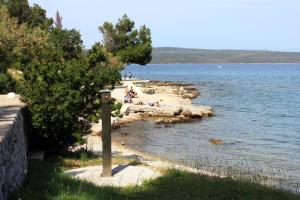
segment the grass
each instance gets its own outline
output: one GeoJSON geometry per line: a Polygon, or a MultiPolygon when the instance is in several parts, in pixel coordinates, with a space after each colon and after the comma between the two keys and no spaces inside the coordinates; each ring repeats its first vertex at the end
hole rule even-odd
{"type": "Polygon", "coordinates": [[[167,171],[162,177],[146,182],[141,186],[135,186],[123,188],[105,187],[98,187],[90,183],[70,178],[63,174],[61,163],[51,160],[43,161],[30,161],[27,177],[22,187],[10,197],[11,199],[26,200],[45,200],[93,200],[100,199],[117,200],[121,199],[132,200],[144,199],[142,200],[159,199],[161,200],[174,199],[194,200],[199,199],[212,199],[216,200],[221,199],[258,199],[275,200],[279,199],[292,200],[300,199],[300,196],[283,191],[273,189],[256,184],[234,180],[229,178],[222,179],[217,177],[212,177],[174,170],[167,171]]]}

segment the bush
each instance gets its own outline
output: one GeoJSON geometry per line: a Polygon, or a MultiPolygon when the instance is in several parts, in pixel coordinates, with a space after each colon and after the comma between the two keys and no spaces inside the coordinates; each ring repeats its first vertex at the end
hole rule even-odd
{"type": "Polygon", "coordinates": [[[15,85],[16,83],[14,79],[9,75],[5,73],[0,73],[0,95],[1,93],[3,94],[11,92],[15,92],[15,85]]]}
{"type": "Polygon", "coordinates": [[[100,96],[100,90],[106,85],[116,83],[120,78],[119,68],[93,66],[89,65],[89,61],[84,57],[77,59],[66,60],[58,51],[53,51],[51,44],[47,49],[43,49],[38,60],[34,60],[27,66],[23,72],[23,77],[18,87],[23,101],[27,103],[35,131],[31,137],[30,141],[32,147],[45,149],[47,153],[54,154],[59,153],[60,150],[72,144],[81,140],[82,136],[89,133],[90,129],[91,123],[99,120],[100,116],[99,112],[101,107],[100,96]]]}

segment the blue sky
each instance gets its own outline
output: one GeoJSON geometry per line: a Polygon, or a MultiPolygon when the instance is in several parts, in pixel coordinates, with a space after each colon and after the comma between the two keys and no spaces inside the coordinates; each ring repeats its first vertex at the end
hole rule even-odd
{"type": "Polygon", "coordinates": [[[300,51],[300,0],[149,0],[147,1],[137,0],[29,0],[30,4],[37,3],[46,9],[49,17],[53,17],[58,9],[63,17],[63,25],[67,28],[75,28],[81,32],[85,47],[89,47],[94,43],[101,40],[101,35],[97,29],[105,21],[110,21],[114,22],[125,13],[136,22],[137,27],[145,23],[152,30],[153,46],[158,47],[167,46],[192,48],[215,49],[250,49],[267,50],[290,51],[300,51]]]}

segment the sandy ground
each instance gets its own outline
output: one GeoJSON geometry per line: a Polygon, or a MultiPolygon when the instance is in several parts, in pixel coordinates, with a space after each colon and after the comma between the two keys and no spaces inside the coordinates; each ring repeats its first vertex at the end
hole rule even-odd
{"type": "Polygon", "coordinates": [[[145,179],[146,180],[153,179],[161,175],[159,172],[155,171],[148,167],[142,166],[119,165],[112,165],[112,171],[113,177],[101,177],[102,170],[102,166],[94,166],[75,169],[65,171],[65,174],[74,177],[78,179],[85,180],[99,186],[111,186],[122,187],[132,185],[141,185],[145,179]]]}
{"type": "MultiPolygon", "coordinates": [[[[87,181],[99,186],[111,186],[122,187],[132,185],[138,185],[142,184],[144,180],[154,179],[162,175],[157,168],[149,166],[143,165],[114,165],[112,171],[113,177],[101,177],[102,170],[102,166],[95,166],[79,168],[65,171],[67,175],[75,178],[87,181]]],[[[132,159],[141,162],[153,161],[156,159],[149,155],[143,154],[139,152],[133,150],[127,149],[118,144],[113,142],[112,145],[112,156],[121,156],[128,159],[132,159]]],[[[101,136],[89,135],[87,138],[87,149],[97,155],[102,156],[102,145],[101,136]]]]}

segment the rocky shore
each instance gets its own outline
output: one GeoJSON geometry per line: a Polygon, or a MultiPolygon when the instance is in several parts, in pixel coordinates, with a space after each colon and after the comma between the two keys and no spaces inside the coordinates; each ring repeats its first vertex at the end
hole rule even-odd
{"type": "MultiPolygon", "coordinates": [[[[112,126],[116,128],[130,122],[140,120],[153,120],[157,123],[169,124],[172,123],[185,123],[195,119],[200,119],[204,117],[209,117],[213,115],[213,111],[211,107],[207,106],[197,105],[192,104],[192,99],[198,97],[201,93],[191,84],[168,82],[141,80],[123,80],[112,92],[112,98],[115,98],[117,102],[121,103],[122,105],[119,116],[112,117],[112,126]],[[124,103],[125,87],[132,88],[137,93],[137,97],[132,99],[132,103],[124,103]]],[[[95,134],[101,132],[101,121],[94,125],[92,129],[95,134]]]]}
{"type": "Polygon", "coordinates": [[[192,119],[213,116],[212,108],[208,106],[193,105],[191,99],[195,98],[201,94],[193,85],[180,83],[140,80],[134,80],[132,81],[123,81],[121,86],[115,89],[112,93],[112,97],[118,100],[118,102],[123,103],[123,98],[126,86],[133,89],[137,93],[137,97],[132,99],[133,101],[131,104],[127,103],[122,106],[121,112],[124,117],[120,121],[121,123],[130,120],[148,119],[150,118],[154,120],[158,123],[178,123],[187,122],[192,119]],[[158,103],[158,106],[150,106],[155,103],[158,103]]]}

